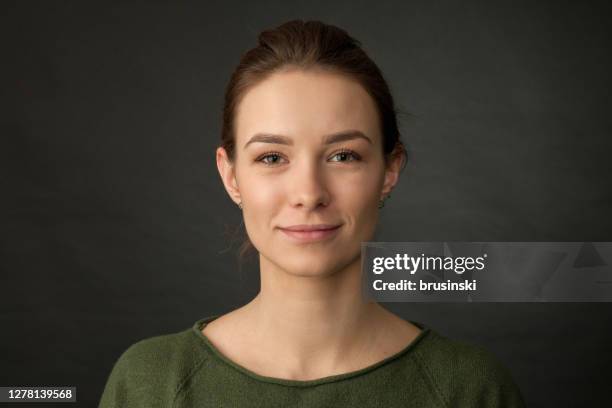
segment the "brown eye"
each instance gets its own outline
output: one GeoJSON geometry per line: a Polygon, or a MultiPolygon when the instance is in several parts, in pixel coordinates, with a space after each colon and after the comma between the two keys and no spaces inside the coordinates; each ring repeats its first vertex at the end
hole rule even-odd
{"type": "Polygon", "coordinates": [[[256,162],[260,162],[270,166],[273,165],[278,164],[281,157],[279,153],[275,152],[269,152],[265,154],[256,159],[256,162]],[[265,160],[267,159],[272,159],[270,160],[265,160]]]}
{"type": "Polygon", "coordinates": [[[343,150],[341,151],[336,153],[331,157],[351,158],[351,160],[331,160],[334,161],[338,161],[342,162],[347,161],[355,161],[359,160],[359,156],[354,152],[350,150],[343,150]]]}

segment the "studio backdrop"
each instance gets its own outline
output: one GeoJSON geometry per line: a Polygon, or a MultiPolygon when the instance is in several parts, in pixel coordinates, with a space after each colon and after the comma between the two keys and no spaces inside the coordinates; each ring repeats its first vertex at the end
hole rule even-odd
{"type": "MultiPolygon", "coordinates": [[[[114,362],[128,346],[143,338],[183,330],[202,317],[224,313],[249,301],[259,290],[257,258],[237,259],[244,232],[240,210],[224,190],[215,161],[215,148],[219,145],[224,86],[241,53],[255,45],[258,32],[292,19],[318,20],[342,27],[356,37],[383,72],[397,104],[402,137],[411,157],[391,198],[385,202],[376,239],[383,242],[464,241],[501,242],[612,242],[612,187],[610,97],[610,11],[605,2],[524,2],[428,1],[342,2],[296,1],[244,2],[20,2],[3,3],[0,24],[2,47],[2,118],[0,132],[0,262],[1,386],[73,386],[78,391],[75,406],[95,407],[114,362]]],[[[444,302],[390,301],[383,306],[407,319],[423,322],[447,336],[488,348],[508,367],[530,407],[595,407],[609,404],[612,329],[612,302],[444,302]]]]}

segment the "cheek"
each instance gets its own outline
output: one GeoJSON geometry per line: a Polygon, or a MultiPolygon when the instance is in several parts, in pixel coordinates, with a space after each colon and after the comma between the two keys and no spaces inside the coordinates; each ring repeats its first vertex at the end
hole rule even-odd
{"type": "MultiPolygon", "coordinates": [[[[251,165],[247,163],[241,163],[240,169],[238,175],[238,185],[243,201],[247,204],[245,208],[247,214],[249,212],[255,214],[264,214],[268,212],[273,208],[280,198],[280,188],[279,184],[274,182],[274,180],[261,174],[251,165]],[[247,211],[249,207],[252,211],[247,211]]],[[[245,157],[243,161],[247,160],[245,157]]]]}
{"type": "Polygon", "coordinates": [[[273,210],[281,199],[280,190],[278,184],[267,182],[255,182],[257,181],[248,183],[248,188],[241,188],[241,192],[244,198],[244,199],[253,210],[255,212],[264,214],[273,210]]]}
{"type": "Polygon", "coordinates": [[[283,198],[278,184],[272,183],[257,177],[247,177],[242,180],[240,188],[242,198],[246,205],[244,206],[243,213],[245,228],[250,239],[259,250],[269,238],[270,231],[273,226],[276,219],[276,215],[282,205],[283,198]]]}
{"type": "Polygon", "coordinates": [[[345,242],[356,242],[355,250],[360,250],[360,241],[370,241],[375,231],[379,216],[378,203],[382,181],[374,170],[369,174],[361,174],[359,178],[354,179],[349,182],[344,181],[337,183],[334,187],[336,198],[336,207],[347,226],[344,238],[345,242]]]}
{"type": "Polygon", "coordinates": [[[370,170],[357,173],[352,177],[337,180],[334,186],[334,191],[341,208],[349,209],[354,213],[370,212],[373,205],[377,206],[378,201],[383,182],[383,177],[377,169],[370,169],[370,170]]]}

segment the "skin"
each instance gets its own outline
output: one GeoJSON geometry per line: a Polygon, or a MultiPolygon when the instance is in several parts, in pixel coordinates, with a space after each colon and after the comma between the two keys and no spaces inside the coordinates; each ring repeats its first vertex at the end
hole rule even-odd
{"type": "Polygon", "coordinates": [[[249,90],[239,104],[235,120],[236,156],[232,163],[223,147],[216,150],[217,166],[226,191],[235,203],[242,203],[245,226],[250,240],[259,252],[261,283],[260,292],[251,302],[214,320],[203,329],[203,333],[225,356],[258,375],[295,380],[310,380],[357,370],[373,364],[405,348],[421,332],[417,326],[396,316],[374,302],[365,302],[361,295],[361,242],[372,240],[379,218],[378,201],[387,196],[398,181],[403,156],[397,154],[385,165],[382,149],[382,136],[375,102],[361,85],[346,76],[319,69],[286,68],[273,74],[249,90]],[[342,224],[335,236],[330,239],[309,243],[295,243],[278,228],[299,224],[342,224]],[[370,140],[359,138],[330,144],[323,144],[324,136],[349,130],[358,130],[370,140]],[[281,134],[292,141],[292,145],[258,142],[245,145],[257,133],[281,134]],[[343,148],[355,153],[342,153],[343,148]]]}

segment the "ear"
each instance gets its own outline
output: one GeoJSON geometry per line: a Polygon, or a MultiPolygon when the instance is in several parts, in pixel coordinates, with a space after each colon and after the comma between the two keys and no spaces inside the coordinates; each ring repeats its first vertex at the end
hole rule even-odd
{"type": "Polygon", "coordinates": [[[235,173],[235,164],[230,161],[226,150],[222,147],[218,147],[216,151],[216,162],[218,170],[225,188],[232,200],[237,204],[242,201],[235,173]]]}
{"type": "Polygon", "coordinates": [[[383,185],[381,192],[381,199],[385,199],[391,192],[399,180],[399,176],[401,169],[407,158],[406,153],[401,142],[398,142],[393,150],[385,167],[385,173],[383,185]]]}

